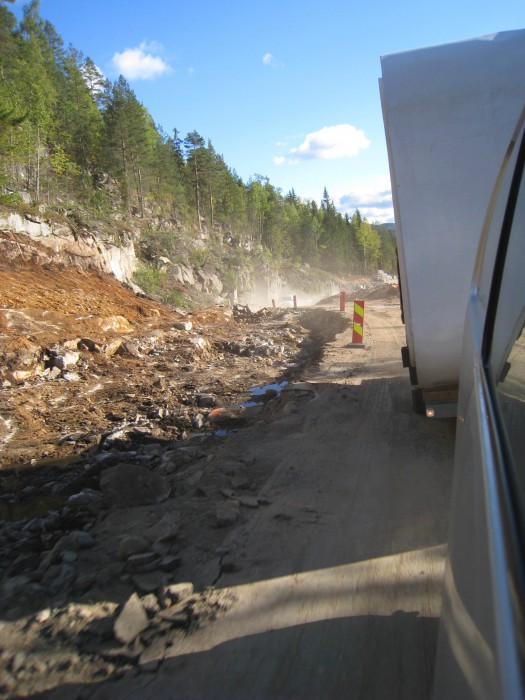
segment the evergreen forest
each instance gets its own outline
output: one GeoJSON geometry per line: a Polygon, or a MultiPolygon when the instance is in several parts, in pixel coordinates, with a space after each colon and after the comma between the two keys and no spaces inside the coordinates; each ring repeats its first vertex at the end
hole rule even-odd
{"type": "Polygon", "coordinates": [[[395,273],[395,237],[387,227],[371,224],[356,210],[352,217],[339,213],[325,188],[319,203],[301,199],[294,190],[285,194],[266,177],[256,174],[245,183],[212,145],[211,141],[195,131],[183,135],[176,129],[167,134],[153,119],[122,75],[113,83],[104,77],[93,61],[72,46],[66,46],[52,24],[40,16],[38,0],[32,0],[24,7],[22,20],[18,21],[8,7],[13,0],[0,0],[0,205],[11,208],[24,205],[40,206],[59,214],[77,209],[89,213],[90,218],[109,221],[116,216],[147,221],[161,218],[173,221],[187,232],[218,231],[233,249],[259,251],[266,259],[284,259],[321,268],[337,274],[372,272],[379,268],[395,273]]]}

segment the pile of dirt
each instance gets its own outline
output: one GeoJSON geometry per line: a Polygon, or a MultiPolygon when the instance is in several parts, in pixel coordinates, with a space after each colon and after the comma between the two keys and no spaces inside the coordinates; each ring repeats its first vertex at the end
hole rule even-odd
{"type": "MultiPolygon", "coordinates": [[[[399,300],[399,286],[395,284],[379,282],[374,282],[369,278],[361,278],[360,282],[356,282],[346,290],[346,306],[352,303],[354,299],[359,299],[372,301],[385,300],[389,300],[397,303],[399,300]]],[[[325,298],[317,302],[317,306],[326,307],[339,308],[341,295],[337,294],[330,297],[325,298]]]]}
{"type": "Polygon", "coordinates": [[[299,311],[263,310],[257,314],[243,308],[215,307],[188,314],[136,294],[107,275],[79,270],[63,269],[43,269],[33,264],[13,269],[0,268],[0,393],[1,399],[0,432],[0,465],[7,466],[67,456],[100,444],[112,432],[126,426],[143,427],[157,438],[178,439],[205,425],[208,413],[215,407],[239,403],[250,387],[288,376],[311,357],[311,349],[301,347],[308,331],[299,324],[299,311]]]}
{"type": "Polygon", "coordinates": [[[397,284],[381,284],[381,285],[371,290],[364,293],[363,298],[366,300],[391,300],[397,302],[399,301],[399,288],[397,284]]]}

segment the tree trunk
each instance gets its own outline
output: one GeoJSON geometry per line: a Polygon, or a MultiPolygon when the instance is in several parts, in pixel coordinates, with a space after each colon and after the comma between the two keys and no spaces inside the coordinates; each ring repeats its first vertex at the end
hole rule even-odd
{"type": "Polygon", "coordinates": [[[197,160],[195,153],[194,155],[194,159],[195,181],[196,205],[197,216],[198,222],[198,228],[201,233],[202,231],[200,210],[199,182],[197,160]]]}
{"type": "Polygon", "coordinates": [[[123,182],[123,186],[124,194],[126,202],[126,208],[129,215],[130,213],[129,190],[128,185],[128,178],[126,152],[126,147],[124,137],[121,129],[120,139],[120,143],[122,162],[123,182]]]}
{"type": "Polygon", "coordinates": [[[38,202],[40,198],[40,130],[38,126],[37,131],[37,138],[36,161],[36,188],[35,186],[36,201],[38,202]]]}
{"type": "Polygon", "coordinates": [[[138,184],[139,198],[141,213],[141,218],[145,217],[144,195],[143,188],[142,175],[141,170],[139,165],[136,168],[138,184]]]}

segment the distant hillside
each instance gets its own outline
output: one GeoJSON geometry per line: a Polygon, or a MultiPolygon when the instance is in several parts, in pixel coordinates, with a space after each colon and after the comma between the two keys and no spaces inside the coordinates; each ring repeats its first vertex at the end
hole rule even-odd
{"type": "Polygon", "coordinates": [[[389,223],[391,222],[387,223],[376,225],[376,227],[380,232],[384,231],[388,231],[394,234],[394,236],[396,232],[396,228],[395,223],[389,223]]]}

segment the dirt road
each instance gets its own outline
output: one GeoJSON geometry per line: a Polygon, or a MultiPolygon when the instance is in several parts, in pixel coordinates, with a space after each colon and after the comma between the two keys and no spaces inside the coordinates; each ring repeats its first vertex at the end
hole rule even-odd
{"type": "Polygon", "coordinates": [[[322,363],[299,383],[287,386],[272,420],[241,430],[224,443],[221,458],[243,455],[246,462],[266,466],[268,478],[261,490],[267,504],[249,512],[229,529],[217,552],[221,564],[203,566],[195,578],[200,586],[214,586],[229,602],[228,609],[177,640],[157,637],[150,645],[151,666],[132,670],[117,680],[80,685],[64,684],[44,696],[52,698],[85,698],[292,699],[351,698],[412,700],[430,697],[444,560],[454,434],[453,421],[431,421],[412,414],[408,380],[399,360],[404,331],[399,319],[399,305],[387,300],[366,303],[365,349],[349,349],[350,331],[343,332],[327,349],[322,363]]]}

